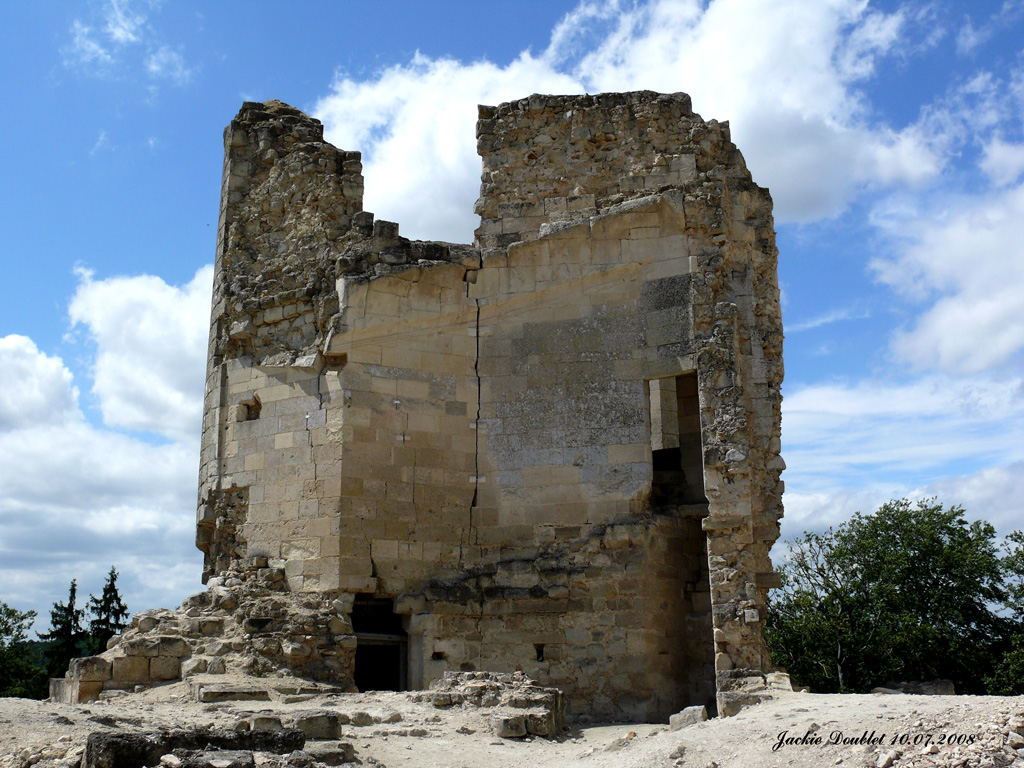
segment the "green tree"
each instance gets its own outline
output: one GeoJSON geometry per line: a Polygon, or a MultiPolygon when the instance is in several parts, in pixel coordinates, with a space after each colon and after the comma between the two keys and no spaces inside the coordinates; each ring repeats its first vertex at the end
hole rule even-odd
{"type": "Polygon", "coordinates": [[[46,672],[36,662],[36,657],[27,640],[29,630],[36,616],[34,611],[21,612],[0,601],[0,697],[45,698],[48,692],[46,672]]]}
{"type": "Polygon", "coordinates": [[[85,646],[88,636],[81,626],[85,610],[77,608],[77,582],[73,579],[70,584],[68,603],[55,602],[51,610],[50,631],[44,634],[39,634],[39,638],[49,643],[45,651],[47,672],[50,677],[63,677],[68,668],[71,659],[87,654],[85,646]]]}
{"type": "Polygon", "coordinates": [[[91,595],[87,605],[89,616],[89,637],[87,650],[91,655],[103,652],[109,639],[124,630],[127,625],[128,608],[122,599],[116,584],[118,574],[113,565],[108,574],[99,599],[91,595]]]}
{"type": "Polygon", "coordinates": [[[986,681],[1009,648],[1014,622],[997,612],[1009,597],[1004,577],[1007,565],[999,553],[994,527],[984,521],[967,522],[960,507],[945,508],[933,499],[912,503],[904,499],[887,502],[871,515],[857,514],[844,524],[823,534],[807,533],[792,543],[789,561],[780,568],[784,586],[771,597],[766,636],[776,664],[783,666],[800,682],[820,692],[861,691],[896,680],[952,679],[961,693],[981,693],[986,681]]]}
{"type": "Polygon", "coordinates": [[[1007,588],[1006,611],[1014,626],[1011,646],[997,665],[992,676],[986,681],[989,693],[1001,695],[1024,695],[1024,531],[1015,531],[1007,537],[1005,544],[1006,552],[1003,562],[1007,576],[1007,588]]]}

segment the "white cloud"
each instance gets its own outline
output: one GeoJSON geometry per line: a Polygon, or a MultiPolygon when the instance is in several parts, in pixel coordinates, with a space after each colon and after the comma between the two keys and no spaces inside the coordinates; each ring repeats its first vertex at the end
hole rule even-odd
{"type": "Polygon", "coordinates": [[[923,201],[920,207],[879,216],[878,223],[898,244],[899,252],[894,258],[876,260],[873,265],[880,280],[911,300],[933,299],[933,303],[907,328],[896,333],[891,346],[897,359],[919,369],[937,369],[963,375],[1007,365],[1016,359],[1024,345],[1024,201],[1024,184],[975,197],[952,197],[945,200],[923,201]],[[930,203],[931,211],[921,210],[930,203]]]}
{"type": "MultiPolygon", "coordinates": [[[[871,513],[889,500],[903,498],[915,500],[934,497],[947,508],[956,505],[963,507],[967,520],[983,520],[991,522],[1001,536],[1024,527],[1020,501],[1024,496],[1024,462],[1019,461],[1008,464],[991,466],[967,475],[954,475],[916,486],[903,482],[869,483],[857,488],[838,487],[811,493],[787,492],[785,496],[785,516],[782,522],[782,540],[792,540],[806,531],[822,532],[829,527],[834,527],[849,519],[856,512],[871,513]]],[[[777,547],[772,556],[777,561],[784,556],[783,547],[777,547]]]]}
{"type": "Polygon", "coordinates": [[[871,316],[869,312],[848,307],[832,310],[799,322],[785,324],[785,332],[790,333],[796,333],[821,327],[827,325],[848,320],[866,319],[871,316]]]}
{"type": "Polygon", "coordinates": [[[340,147],[364,151],[365,205],[379,216],[399,221],[408,236],[466,241],[478,222],[470,211],[478,192],[479,161],[473,141],[476,103],[494,104],[536,92],[565,93],[643,89],[688,92],[704,118],[728,119],[757,182],[772,189],[777,220],[806,221],[839,213],[866,185],[916,185],[935,177],[944,163],[940,151],[920,125],[900,129],[874,123],[858,85],[872,76],[883,57],[903,52],[910,23],[901,15],[869,11],[862,0],[711,0],[658,0],[635,7],[611,1],[581,3],[553,30],[549,47],[537,58],[525,52],[505,67],[482,61],[469,64],[417,54],[409,64],[389,67],[365,82],[339,74],[328,95],[315,104],[314,114],[325,122],[327,138],[340,147]]]}
{"type": "Polygon", "coordinates": [[[1024,4],[1017,0],[1004,0],[999,10],[994,13],[980,26],[976,26],[972,18],[968,16],[964,19],[956,37],[957,52],[961,55],[969,55],[993,36],[1002,28],[1020,17],[1024,12],[1024,4]]]}
{"type": "Polygon", "coordinates": [[[1024,494],[1024,380],[976,377],[973,382],[932,375],[905,383],[878,381],[813,385],[787,393],[783,405],[783,451],[788,467],[783,476],[786,486],[782,539],[792,539],[807,530],[820,531],[843,522],[855,512],[872,512],[889,499],[938,497],[945,505],[962,504],[970,519],[988,519],[1003,534],[1021,526],[1020,500],[1024,494]]]}
{"type": "Polygon", "coordinates": [[[1007,465],[989,467],[972,474],[945,478],[931,483],[925,487],[922,495],[937,496],[941,502],[963,506],[968,517],[972,519],[984,519],[992,523],[1001,534],[1024,528],[1024,518],[1021,501],[1024,497],[1024,462],[1018,461],[1007,465]]]}
{"type": "Polygon", "coordinates": [[[968,468],[1024,460],[1024,379],[984,377],[963,380],[942,376],[930,376],[904,383],[873,381],[813,385],[786,392],[783,408],[783,451],[788,467],[784,476],[788,488],[802,495],[834,493],[837,487],[864,489],[905,487],[916,478],[940,478],[968,468]]]}
{"type": "Polygon", "coordinates": [[[113,148],[109,141],[107,133],[105,130],[101,130],[98,135],[97,139],[93,146],[89,152],[89,156],[94,156],[104,150],[112,150],[113,148]]]}
{"type": "Polygon", "coordinates": [[[139,30],[146,20],[145,16],[133,8],[131,0],[109,0],[102,11],[106,21],[105,30],[108,36],[117,44],[139,42],[139,30]]]}
{"type": "Polygon", "coordinates": [[[980,164],[981,168],[995,185],[1002,187],[1016,183],[1024,171],[1024,144],[1004,142],[1001,138],[996,137],[985,145],[983,158],[980,164]]]}
{"type": "MultiPolygon", "coordinates": [[[[791,541],[807,531],[822,532],[830,527],[835,527],[847,520],[856,512],[871,513],[888,500],[906,496],[908,490],[898,485],[894,484],[854,489],[839,488],[811,493],[799,493],[787,491],[784,498],[785,515],[781,522],[780,541],[791,541]]],[[[777,564],[784,557],[783,548],[777,545],[772,553],[773,559],[777,564]]]]}
{"type": "Polygon", "coordinates": [[[145,63],[147,70],[152,77],[170,80],[179,86],[187,83],[193,73],[186,67],[184,58],[180,53],[164,45],[146,58],[145,63]]]}
{"type": "Polygon", "coordinates": [[[205,265],[185,287],[172,286],[155,276],[117,277],[95,281],[89,271],[79,271],[80,283],[70,304],[69,312],[73,325],[84,325],[97,346],[93,392],[98,398],[105,423],[112,426],[154,431],[174,439],[186,439],[198,434],[201,417],[213,267],[205,265]]]}
{"type": "Polygon", "coordinates": [[[70,44],[62,50],[66,66],[91,66],[109,64],[114,60],[111,54],[95,37],[92,28],[76,20],[72,23],[71,32],[72,39],[70,44]]]}
{"type": "Polygon", "coordinates": [[[324,122],[327,139],[341,148],[364,150],[365,206],[379,217],[399,222],[406,236],[469,242],[479,221],[472,209],[479,188],[480,160],[476,153],[475,130],[478,103],[495,104],[535,92],[579,92],[582,86],[573,78],[553,71],[548,64],[525,53],[505,68],[484,61],[466,65],[450,59],[433,59],[417,54],[408,65],[389,67],[371,81],[361,83],[346,77],[336,78],[331,94],[318,101],[313,113],[324,122]]]}
{"type": "MultiPolygon", "coordinates": [[[[161,42],[158,35],[147,22],[148,12],[154,10],[160,4],[151,0],[144,4],[135,0],[107,0],[94,12],[92,25],[75,18],[71,26],[71,42],[62,49],[65,66],[80,69],[92,75],[109,76],[115,73],[119,76],[138,67],[154,80],[167,80],[181,87],[189,82],[194,72],[187,64],[181,52],[161,42]]],[[[149,89],[151,93],[156,87],[151,85],[149,89]]]]}
{"type": "Polygon", "coordinates": [[[858,83],[873,75],[881,57],[895,53],[906,23],[901,13],[888,15],[870,11],[858,0],[822,2],[818,0],[715,0],[704,9],[698,2],[656,2],[622,13],[615,30],[580,61],[575,71],[597,90],[651,89],[689,92],[696,110],[706,118],[728,120],[756,181],[772,189],[777,220],[806,221],[838,213],[865,184],[918,184],[935,176],[942,163],[926,137],[913,126],[899,132],[885,125],[872,125],[858,83]]]}
{"type": "Polygon", "coordinates": [[[31,339],[16,334],[0,338],[0,433],[23,427],[32,427],[56,423],[61,424],[73,419],[77,413],[78,390],[73,386],[72,375],[60,358],[47,355],[39,350],[31,339]]]}
{"type": "Polygon", "coordinates": [[[82,596],[99,591],[111,563],[121,572],[121,588],[132,610],[174,604],[199,587],[201,556],[194,546],[194,498],[199,458],[200,419],[212,269],[206,266],[181,288],[149,276],[97,280],[83,271],[70,310],[73,322],[81,324],[95,343],[95,386],[104,418],[102,426],[89,422],[80,408],[73,376],[60,358],[42,353],[29,338],[11,335],[0,339],[0,569],[1,599],[17,607],[41,611],[39,626],[45,627],[48,604],[65,596],[69,581],[78,578],[82,596]],[[154,430],[172,439],[160,445],[113,430],[110,426],[154,430]]]}
{"type": "Polygon", "coordinates": [[[66,66],[84,68],[95,73],[107,71],[109,65],[114,64],[118,54],[127,46],[141,42],[141,31],[147,17],[134,8],[131,0],[108,0],[99,10],[100,29],[76,19],[72,22],[71,31],[72,41],[63,51],[66,66]]]}

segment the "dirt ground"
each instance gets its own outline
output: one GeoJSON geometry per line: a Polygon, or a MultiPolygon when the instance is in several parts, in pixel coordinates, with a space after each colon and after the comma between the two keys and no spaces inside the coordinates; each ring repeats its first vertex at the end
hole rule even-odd
{"type": "MultiPolygon", "coordinates": [[[[562,768],[569,765],[596,768],[666,767],[729,768],[853,766],[1024,766],[1024,697],[919,696],[911,695],[827,695],[781,692],[772,700],[750,708],[731,718],[717,718],[673,731],[665,724],[584,726],[569,729],[559,738],[500,739],[491,732],[488,709],[466,708],[438,709],[403,693],[331,694],[296,702],[238,701],[208,704],[190,702],[185,684],[174,684],[104,702],[75,705],[0,698],[0,768],[78,766],[88,734],[96,731],[125,732],[200,726],[247,728],[258,718],[262,728],[286,725],[302,713],[329,712],[347,715],[340,739],[351,744],[360,763],[370,766],[430,768],[562,768]]],[[[337,742],[308,741],[306,750],[313,758],[293,754],[287,764],[308,766],[331,762],[330,755],[337,742]]],[[[272,764],[267,757],[256,754],[256,766],[272,764]]]]}

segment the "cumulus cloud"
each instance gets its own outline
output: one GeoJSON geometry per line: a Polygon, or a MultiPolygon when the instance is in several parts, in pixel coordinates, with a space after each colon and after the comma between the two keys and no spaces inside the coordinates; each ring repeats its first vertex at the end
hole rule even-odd
{"type": "Polygon", "coordinates": [[[912,26],[902,11],[888,14],[869,10],[861,0],[710,0],[657,0],[635,6],[611,1],[581,3],[553,30],[548,48],[536,57],[525,51],[505,67],[484,61],[468,63],[417,55],[407,64],[393,66],[362,82],[341,73],[313,111],[324,122],[328,139],[340,146],[365,152],[366,208],[401,223],[409,236],[466,241],[478,222],[470,211],[478,192],[479,161],[473,136],[476,103],[492,104],[536,92],[567,93],[640,89],[690,92],[695,108],[707,118],[728,119],[757,181],[771,187],[779,221],[805,221],[838,214],[864,186],[918,184],[935,177],[944,163],[941,153],[920,125],[897,129],[874,121],[858,86],[872,76],[883,58],[903,51],[912,26]]]}
{"type": "Polygon", "coordinates": [[[1021,524],[1019,500],[1024,492],[1024,421],[1024,380],[981,377],[967,380],[935,375],[901,383],[873,380],[805,386],[787,394],[783,404],[783,451],[788,467],[783,476],[787,486],[782,537],[789,540],[808,530],[819,531],[839,524],[855,512],[872,512],[889,499],[937,497],[947,505],[962,504],[971,519],[989,519],[1003,535],[1021,524]]]}
{"type": "MultiPolygon", "coordinates": [[[[920,485],[912,485],[899,481],[873,482],[854,488],[836,487],[808,493],[786,492],[781,537],[783,541],[794,539],[806,531],[820,532],[840,524],[857,512],[871,513],[889,500],[901,498],[918,499],[935,498],[947,507],[957,505],[963,507],[967,520],[985,520],[993,524],[998,534],[1002,536],[1024,527],[1021,517],[1020,500],[1024,495],[1024,460],[1005,464],[999,464],[964,475],[956,474],[920,485]]],[[[785,547],[780,547],[773,551],[773,558],[779,560],[785,556],[785,547]]]]}
{"type": "Polygon", "coordinates": [[[873,75],[880,60],[896,51],[904,36],[906,21],[902,11],[891,14],[869,11],[864,2],[796,0],[716,0],[705,7],[699,2],[658,2],[642,5],[621,14],[613,31],[577,65],[576,71],[599,91],[646,87],[658,90],[684,90],[692,95],[695,108],[707,118],[728,119],[756,180],[772,189],[777,220],[807,221],[839,213],[859,189],[870,184],[917,184],[935,176],[943,164],[925,136],[914,126],[901,130],[872,123],[858,83],[873,75]]]}
{"type": "Polygon", "coordinates": [[[1010,464],[990,467],[968,475],[948,477],[928,484],[923,490],[923,495],[936,496],[942,501],[963,506],[968,517],[989,520],[1002,535],[1024,527],[1024,521],[1021,514],[1021,500],[1024,496],[1024,461],[1017,461],[1010,464]]]}
{"type": "Polygon", "coordinates": [[[1019,143],[1005,142],[1001,138],[995,137],[985,145],[983,157],[980,164],[981,168],[990,179],[994,185],[1001,187],[1016,183],[1024,171],[1024,144],[1019,143]]]}
{"type": "Polygon", "coordinates": [[[174,286],[152,276],[97,278],[83,270],[70,309],[71,321],[87,332],[95,357],[93,389],[104,421],[96,425],[82,410],[73,376],[61,358],[41,352],[29,338],[11,335],[0,339],[0,583],[4,602],[41,611],[40,627],[45,625],[48,604],[64,596],[71,578],[77,578],[83,593],[98,593],[111,563],[120,571],[122,591],[132,609],[175,604],[200,585],[201,555],[194,547],[194,497],[198,466],[200,425],[212,268],[206,265],[185,286],[174,286]],[[141,435],[125,434],[111,427],[154,431],[171,439],[156,445],[141,435]]]}
{"type": "Polygon", "coordinates": [[[70,304],[69,313],[73,325],[85,327],[89,337],[96,345],[93,393],[97,396],[104,421],[108,425],[156,432],[176,440],[188,439],[198,433],[201,417],[212,280],[212,265],[200,268],[189,283],[181,287],[169,285],[156,276],[113,277],[96,281],[88,270],[79,270],[80,282],[70,304]]]}
{"type": "Polygon", "coordinates": [[[16,334],[0,338],[0,434],[23,427],[36,427],[49,424],[62,424],[75,419],[78,413],[78,391],[72,381],[72,375],[60,358],[47,355],[39,350],[31,339],[16,334]]]}
{"type": "Polygon", "coordinates": [[[398,221],[407,236],[470,242],[478,221],[472,209],[479,190],[480,160],[476,153],[475,128],[478,103],[495,104],[535,92],[582,92],[582,85],[572,77],[554,71],[548,63],[525,52],[505,68],[484,61],[466,64],[450,59],[433,59],[417,54],[409,64],[390,67],[368,82],[342,76],[336,79],[329,95],[317,102],[313,113],[324,122],[327,139],[341,148],[364,150],[364,207],[382,218],[398,221]]]}
{"type": "Polygon", "coordinates": [[[1017,360],[1024,343],[1024,258],[1024,184],[974,196],[959,196],[931,202],[931,211],[914,205],[879,218],[879,225],[899,244],[896,256],[875,260],[873,266],[880,280],[902,296],[915,301],[930,301],[930,305],[907,327],[894,334],[891,347],[897,359],[919,370],[936,369],[965,375],[1003,366],[1017,360]]]}

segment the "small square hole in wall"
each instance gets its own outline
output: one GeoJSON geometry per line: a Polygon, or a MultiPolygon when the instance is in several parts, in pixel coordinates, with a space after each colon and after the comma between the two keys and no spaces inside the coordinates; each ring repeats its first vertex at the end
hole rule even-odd
{"type": "Polygon", "coordinates": [[[446,660],[447,657],[445,652],[439,651],[434,651],[431,655],[431,661],[441,661],[446,660]]]}
{"type": "Polygon", "coordinates": [[[535,654],[535,660],[539,662],[543,662],[545,660],[544,656],[545,644],[534,644],[535,654]]]}
{"type": "Polygon", "coordinates": [[[254,394],[250,400],[243,401],[238,404],[236,411],[236,421],[249,421],[258,419],[261,411],[262,405],[258,395],[254,394]]]}

